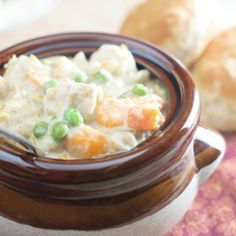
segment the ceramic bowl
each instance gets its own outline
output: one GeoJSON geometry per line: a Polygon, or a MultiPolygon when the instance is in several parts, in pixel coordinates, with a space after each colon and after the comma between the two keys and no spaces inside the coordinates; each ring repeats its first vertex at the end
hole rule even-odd
{"type": "Polygon", "coordinates": [[[34,54],[40,58],[57,55],[71,56],[83,50],[88,56],[104,43],[119,44],[126,44],[134,55],[139,68],[147,68],[152,74],[152,78],[158,80],[166,88],[168,104],[166,111],[166,121],[159,131],[154,132],[148,139],[130,151],[95,160],[77,160],[63,161],[25,155],[17,155],[13,152],[0,151],[0,214],[9,220],[2,218],[0,222],[9,232],[18,232],[18,235],[54,235],[107,236],[130,236],[163,235],[181,219],[191,204],[200,186],[213,172],[222,158],[225,150],[225,143],[220,135],[203,127],[199,126],[199,98],[198,93],[189,73],[180,62],[156,47],[141,41],[117,35],[94,33],[67,33],[39,38],[24,42],[0,52],[0,74],[4,72],[4,65],[12,55],[34,54]]]}

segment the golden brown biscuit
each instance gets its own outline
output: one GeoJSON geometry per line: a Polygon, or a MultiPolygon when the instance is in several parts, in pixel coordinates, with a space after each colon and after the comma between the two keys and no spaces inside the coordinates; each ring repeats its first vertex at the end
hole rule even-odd
{"type": "Polygon", "coordinates": [[[130,13],[124,22],[120,30],[121,34],[122,34],[146,40],[158,45],[170,53],[176,56],[187,65],[190,65],[202,52],[207,44],[215,33],[216,31],[219,32],[219,26],[215,19],[218,19],[218,6],[215,0],[148,0],[140,5],[130,13]]]}
{"type": "Polygon", "coordinates": [[[222,33],[213,39],[213,41],[209,44],[204,53],[192,70],[193,77],[199,87],[202,105],[202,120],[207,124],[221,131],[236,131],[236,28],[233,28],[222,33]]]}

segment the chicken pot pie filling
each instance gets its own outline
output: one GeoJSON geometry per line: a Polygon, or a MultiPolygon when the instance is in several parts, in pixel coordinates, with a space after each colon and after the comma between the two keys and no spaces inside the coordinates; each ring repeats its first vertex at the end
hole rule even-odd
{"type": "Polygon", "coordinates": [[[18,57],[13,56],[5,66],[6,68],[4,75],[0,79],[0,128],[29,139],[32,143],[43,151],[48,158],[67,159],[79,159],[98,158],[106,155],[130,150],[144,140],[162,125],[165,119],[163,111],[166,102],[163,94],[164,90],[156,80],[152,80],[149,71],[145,69],[138,70],[134,57],[125,45],[119,46],[104,44],[87,59],[84,52],[77,53],[74,57],[58,56],[40,59],[33,55],[28,56],[22,55],[18,57]]]}

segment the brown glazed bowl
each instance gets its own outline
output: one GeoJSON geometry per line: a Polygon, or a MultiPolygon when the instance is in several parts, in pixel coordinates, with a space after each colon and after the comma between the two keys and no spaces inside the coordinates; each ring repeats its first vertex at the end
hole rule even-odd
{"type": "Polygon", "coordinates": [[[139,67],[144,67],[151,71],[153,79],[159,80],[167,88],[168,105],[166,111],[166,121],[159,131],[154,132],[146,141],[130,151],[94,160],[74,160],[66,161],[49,159],[0,150],[0,214],[4,217],[0,221],[7,225],[9,232],[17,232],[21,235],[38,235],[49,230],[57,235],[61,235],[61,230],[72,230],[69,235],[78,235],[78,230],[80,236],[93,235],[121,236],[144,235],[162,235],[181,219],[193,200],[200,185],[213,172],[223,156],[225,148],[225,142],[219,134],[199,126],[199,97],[191,77],[183,65],[169,55],[152,45],[133,39],[116,35],[96,33],[67,33],[39,38],[24,42],[0,52],[0,74],[4,73],[4,65],[12,55],[33,54],[41,58],[56,55],[73,55],[80,51],[85,51],[88,55],[103,44],[126,44],[134,55],[139,67]],[[40,230],[34,227],[45,228],[40,230]]]}

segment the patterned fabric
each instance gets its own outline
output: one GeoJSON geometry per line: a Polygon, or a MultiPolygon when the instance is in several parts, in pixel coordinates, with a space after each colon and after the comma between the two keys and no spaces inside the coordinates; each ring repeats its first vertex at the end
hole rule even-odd
{"type": "Polygon", "coordinates": [[[236,136],[230,135],[225,136],[227,143],[227,152],[222,162],[216,171],[204,185],[200,189],[196,199],[191,208],[187,213],[182,221],[167,234],[167,236],[236,236],[236,136]]]}

